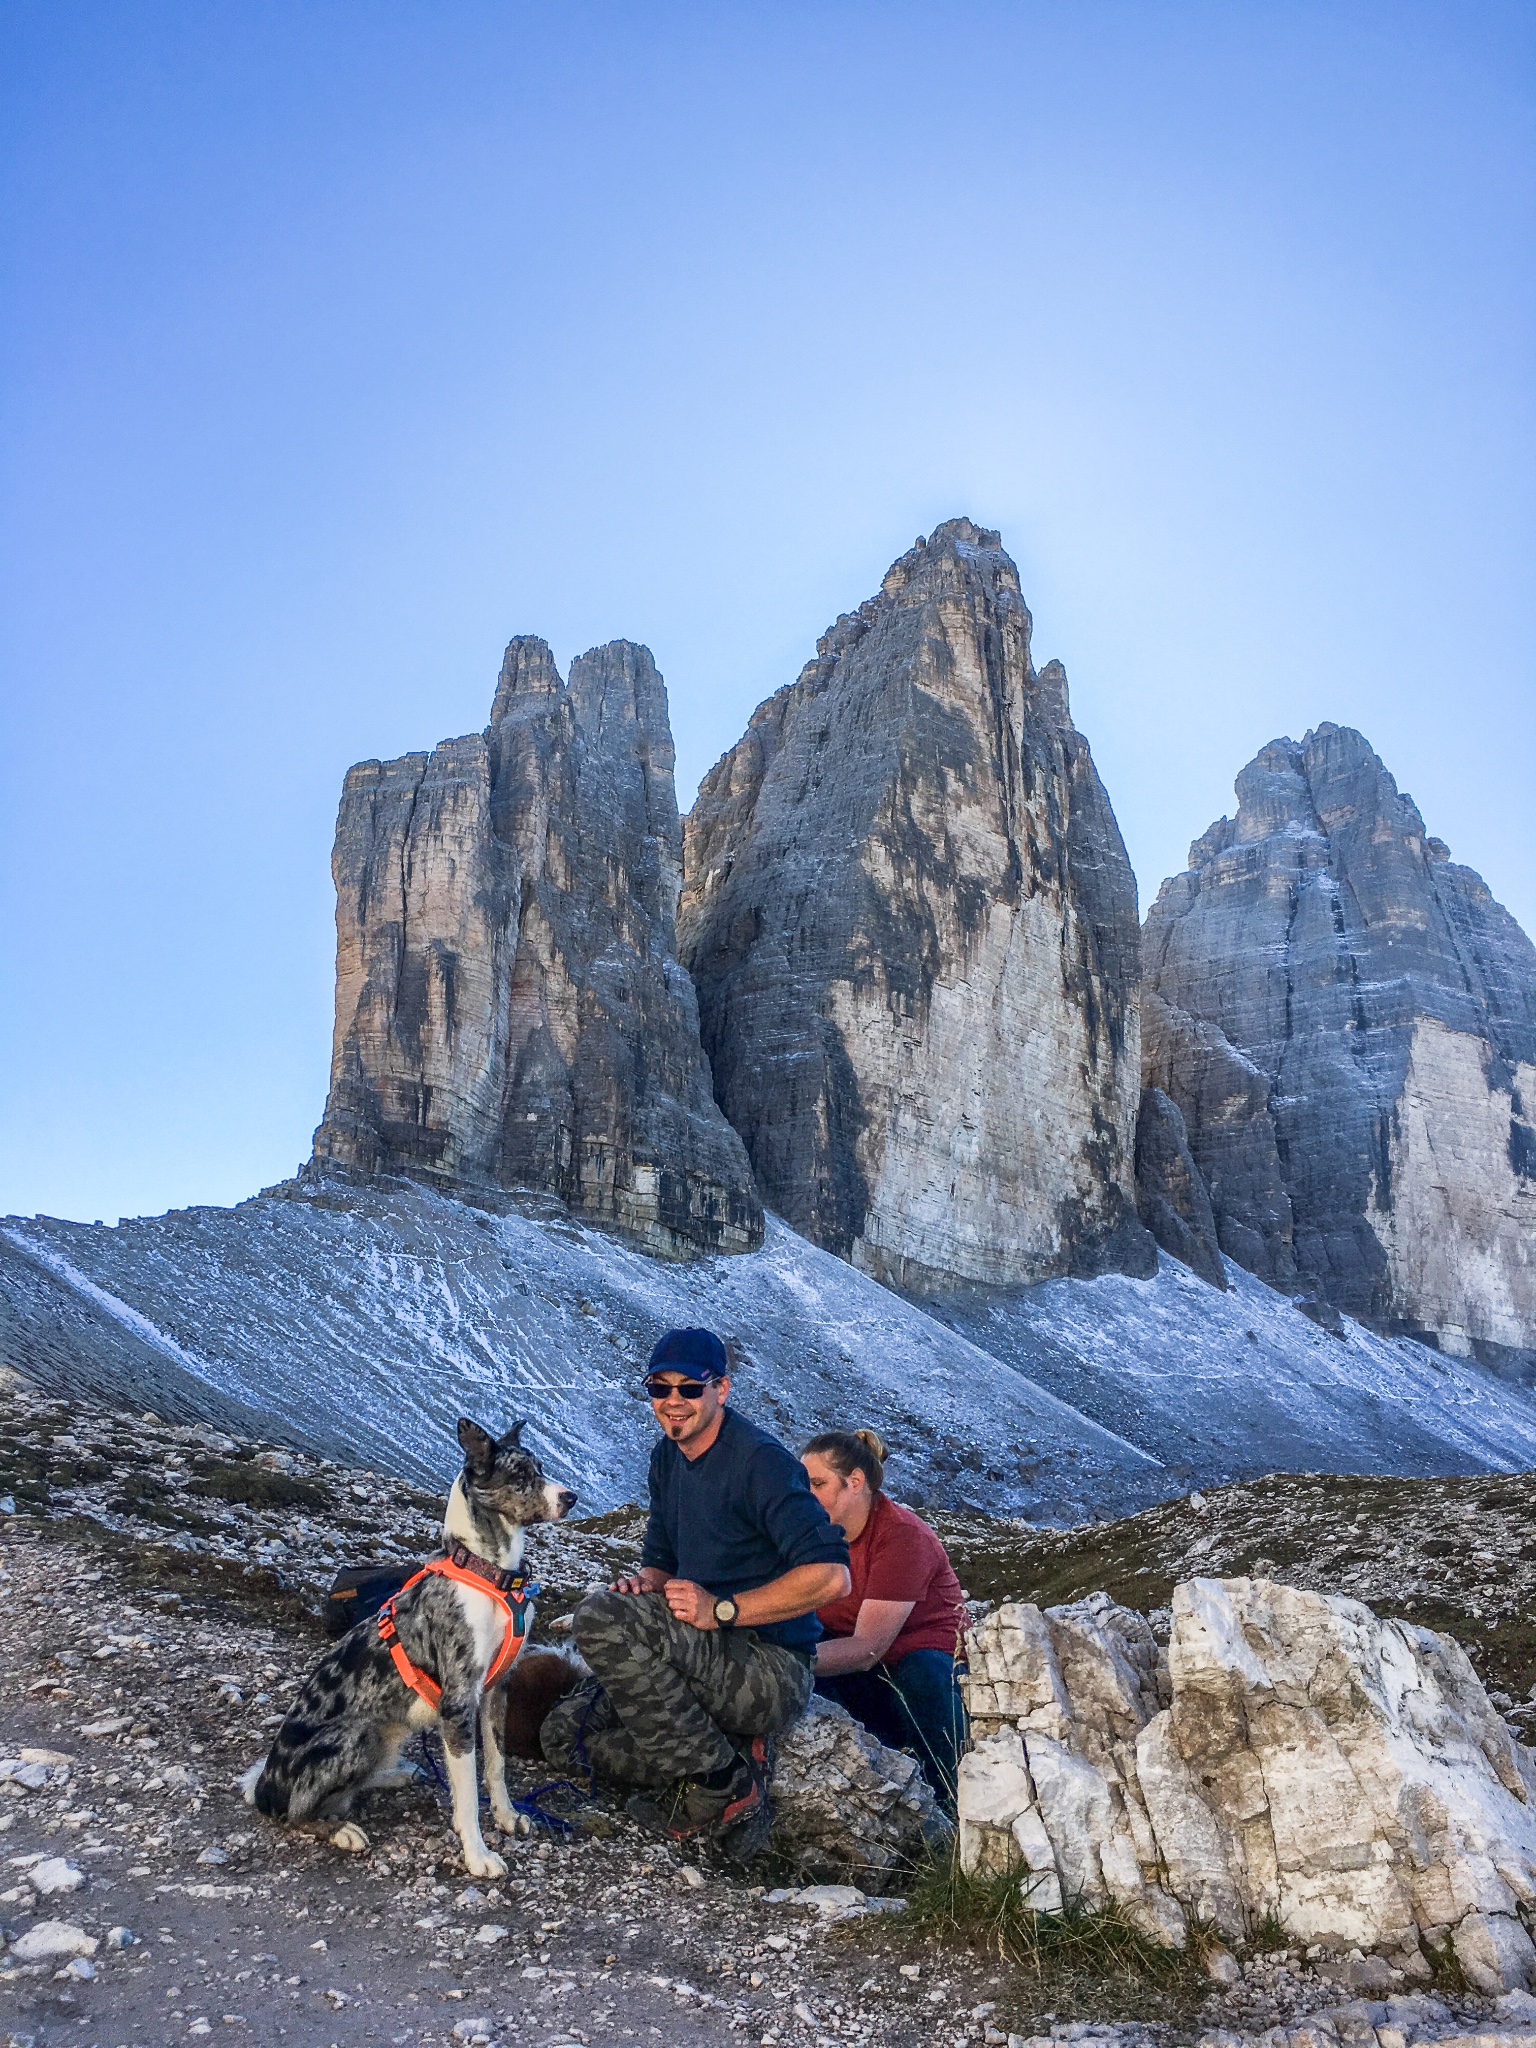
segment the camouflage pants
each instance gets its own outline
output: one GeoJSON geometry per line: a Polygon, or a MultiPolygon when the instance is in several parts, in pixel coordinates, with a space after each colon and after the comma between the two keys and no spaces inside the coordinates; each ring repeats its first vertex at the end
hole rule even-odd
{"type": "Polygon", "coordinates": [[[657,1789],[724,1768],[739,1750],[736,1740],[782,1731],[804,1710],[813,1686],[808,1660],[749,1631],[703,1631],[675,1619],[661,1594],[629,1595],[605,1591],[589,1596],[576,1611],[573,1630],[576,1644],[595,1677],[556,1705],[542,1725],[540,1739],[547,1760],[572,1775],[589,1771],[618,1783],[657,1789]]]}

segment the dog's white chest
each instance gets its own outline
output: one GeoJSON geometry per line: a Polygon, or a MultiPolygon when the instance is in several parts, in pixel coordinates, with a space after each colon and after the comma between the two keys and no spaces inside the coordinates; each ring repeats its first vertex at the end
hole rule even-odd
{"type": "MultiPolygon", "coordinates": [[[[453,1587],[460,1611],[473,1642],[475,1659],[481,1683],[501,1652],[509,1623],[507,1613],[500,1602],[459,1581],[455,1581],[453,1587]]],[[[523,1611],[524,1641],[532,1625],[534,1609],[530,1602],[523,1611]]]]}

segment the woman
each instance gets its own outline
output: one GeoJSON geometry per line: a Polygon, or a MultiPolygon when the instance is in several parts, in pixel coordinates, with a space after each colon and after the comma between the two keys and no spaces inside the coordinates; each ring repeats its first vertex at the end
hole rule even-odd
{"type": "Polygon", "coordinates": [[[801,1455],[812,1491],[848,1539],[852,1585],[848,1595],[817,1612],[825,1633],[815,1652],[816,1690],[843,1706],[885,1744],[914,1752],[947,1812],[954,1812],[956,1767],[967,1724],[954,1668],[957,1643],[966,1618],[963,1593],[939,1537],[919,1516],[883,1492],[884,1445],[872,1429],[820,1433],[804,1446],[801,1455]]]}

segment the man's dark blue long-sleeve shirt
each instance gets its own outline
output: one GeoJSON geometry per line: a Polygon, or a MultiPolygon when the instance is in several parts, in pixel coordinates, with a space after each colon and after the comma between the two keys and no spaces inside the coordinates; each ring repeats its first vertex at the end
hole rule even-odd
{"type": "MultiPolygon", "coordinates": [[[[803,1465],[781,1443],[729,1407],[713,1445],[693,1461],[666,1436],[654,1447],[649,1470],[650,1515],[640,1562],[701,1585],[719,1597],[755,1589],[806,1563],[849,1563],[847,1541],[810,1490],[803,1465]]],[[[790,1620],[754,1626],[756,1635],[791,1648],[809,1652],[822,1632],[814,1612],[790,1620]]]]}

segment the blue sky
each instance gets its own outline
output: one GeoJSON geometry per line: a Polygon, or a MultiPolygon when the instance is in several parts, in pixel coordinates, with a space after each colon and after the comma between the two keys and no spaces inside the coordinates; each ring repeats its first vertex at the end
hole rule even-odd
{"type": "Polygon", "coordinates": [[[323,1108],[331,1017],[330,837],[344,768],[482,726],[507,637],[540,631],[562,659],[616,635],[650,644],[669,683],[684,804],[702,772],[915,536],[959,511],[1002,529],[1035,616],[1037,659],[1060,656],[1148,901],[1263,742],[1329,718],[1361,727],[1442,837],[1536,930],[1536,633],[1536,7],[1457,4],[1102,4],[427,5],[44,2],[0,7],[0,704],[3,720],[0,1210],[106,1217],[240,1197],[294,1170],[323,1108]]]}

